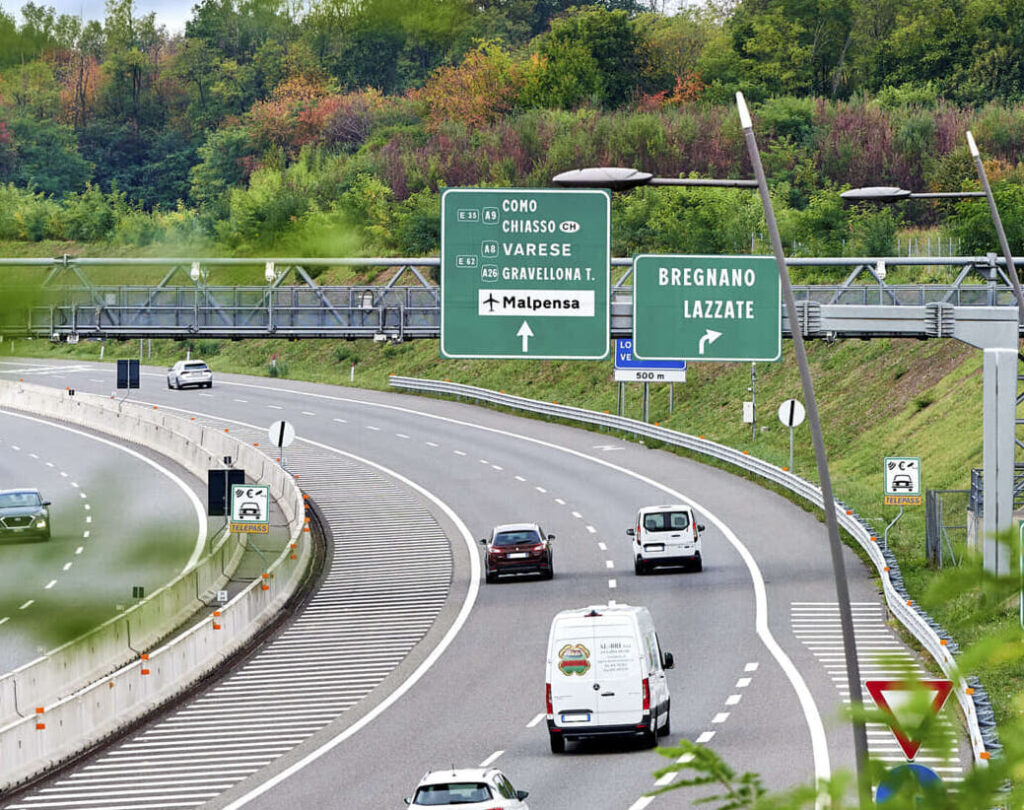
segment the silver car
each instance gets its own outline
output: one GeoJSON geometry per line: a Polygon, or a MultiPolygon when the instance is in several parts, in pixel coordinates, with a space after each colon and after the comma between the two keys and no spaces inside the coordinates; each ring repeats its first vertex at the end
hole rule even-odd
{"type": "Polygon", "coordinates": [[[211,371],[205,362],[196,360],[179,361],[168,370],[167,379],[168,388],[179,389],[189,386],[212,388],[213,378],[211,371]]]}

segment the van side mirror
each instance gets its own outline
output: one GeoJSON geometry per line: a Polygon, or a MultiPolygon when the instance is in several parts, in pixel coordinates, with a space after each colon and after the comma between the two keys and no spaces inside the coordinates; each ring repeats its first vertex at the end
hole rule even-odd
{"type": "Polygon", "coordinates": [[[663,652],[663,667],[665,670],[674,668],[674,655],[670,652],[663,652]]]}
{"type": "Polygon", "coordinates": [[[556,540],[555,535],[551,534],[549,534],[548,533],[547,538],[549,541],[553,541],[555,538],[556,540]]]}
{"type": "Polygon", "coordinates": [[[523,790],[519,790],[515,793],[518,800],[525,800],[528,796],[530,792],[523,790]]]}
{"type": "Polygon", "coordinates": [[[42,504],[42,506],[47,507],[51,505],[53,503],[50,501],[43,501],[42,504]]]}
{"type": "Polygon", "coordinates": [[[486,538],[482,538],[480,541],[481,544],[486,545],[487,545],[488,541],[486,538]]]}
{"type": "Polygon", "coordinates": [[[410,797],[406,797],[405,799],[404,797],[404,802],[406,805],[410,805],[411,803],[411,799],[410,797]]]}
{"type": "Polygon", "coordinates": [[[630,528],[626,530],[626,535],[629,536],[635,536],[635,530],[632,528],[630,528]]]}
{"type": "Polygon", "coordinates": [[[698,532],[704,532],[706,529],[705,525],[701,524],[697,524],[697,528],[698,532]]]}

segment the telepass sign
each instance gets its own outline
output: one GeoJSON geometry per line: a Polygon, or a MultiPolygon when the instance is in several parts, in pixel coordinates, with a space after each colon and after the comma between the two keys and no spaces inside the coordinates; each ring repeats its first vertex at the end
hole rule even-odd
{"type": "Polygon", "coordinates": [[[639,255],[634,258],[633,354],[642,360],[684,359],[688,361],[773,361],[781,356],[781,288],[776,260],[772,257],[731,256],[639,255]]]}
{"type": "Polygon", "coordinates": [[[605,190],[499,189],[449,189],[442,194],[441,276],[441,354],[447,358],[484,357],[562,359],[605,359],[609,350],[610,196],[605,190]]]}

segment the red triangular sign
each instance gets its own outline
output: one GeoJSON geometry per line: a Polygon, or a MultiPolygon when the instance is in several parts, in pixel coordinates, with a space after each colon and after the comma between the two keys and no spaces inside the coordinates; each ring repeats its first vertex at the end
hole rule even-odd
{"type": "Polygon", "coordinates": [[[899,706],[898,697],[902,692],[908,698],[915,692],[922,689],[934,691],[931,708],[936,715],[940,712],[952,689],[953,682],[946,680],[912,681],[868,680],[865,685],[878,707],[888,715],[890,728],[908,760],[913,760],[921,746],[921,741],[910,737],[898,718],[899,706]],[[895,706],[889,701],[896,697],[895,706]]]}

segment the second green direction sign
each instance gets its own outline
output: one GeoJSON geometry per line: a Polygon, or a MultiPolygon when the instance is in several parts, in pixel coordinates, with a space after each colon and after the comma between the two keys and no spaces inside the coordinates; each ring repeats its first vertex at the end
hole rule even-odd
{"type": "Polygon", "coordinates": [[[781,288],[776,261],[773,257],[731,256],[639,255],[634,258],[633,325],[633,353],[641,360],[682,359],[689,361],[775,361],[781,356],[781,288]]]}
{"type": "Polygon", "coordinates": [[[560,359],[604,359],[609,352],[610,196],[604,190],[569,190],[449,189],[442,194],[441,273],[441,354],[446,357],[486,357],[560,359]]]}

